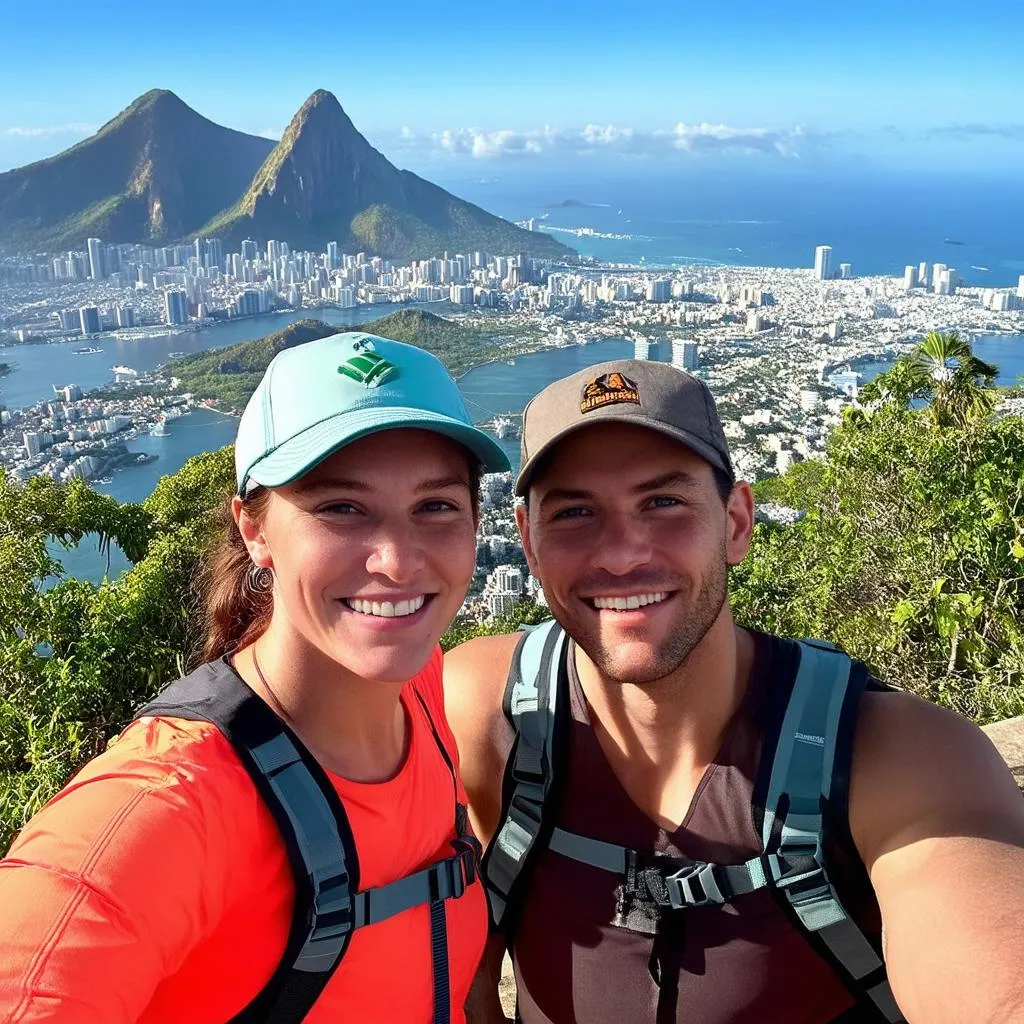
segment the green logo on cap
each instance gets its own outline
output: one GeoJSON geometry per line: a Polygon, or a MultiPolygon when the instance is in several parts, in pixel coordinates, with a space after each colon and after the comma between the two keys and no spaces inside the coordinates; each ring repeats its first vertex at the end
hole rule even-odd
{"type": "Polygon", "coordinates": [[[397,367],[375,352],[365,351],[351,357],[338,367],[338,372],[345,375],[368,388],[375,388],[393,378],[397,373],[397,367]]]}

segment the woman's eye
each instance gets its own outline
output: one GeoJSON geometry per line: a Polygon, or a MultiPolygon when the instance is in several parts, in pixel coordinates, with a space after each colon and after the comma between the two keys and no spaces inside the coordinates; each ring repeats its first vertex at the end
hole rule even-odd
{"type": "Polygon", "coordinates": [[[458,507],[450,501],[438,499],[423,503],[421,510],[427,512],[441,512],[458,511],[458,507]]]}
{"type": "Polygon", "coordinates": [[[320,509],[321,512],[344,515],[356,513],[358,510],[355,506],[347,502],[335,502],[320,509]]]}

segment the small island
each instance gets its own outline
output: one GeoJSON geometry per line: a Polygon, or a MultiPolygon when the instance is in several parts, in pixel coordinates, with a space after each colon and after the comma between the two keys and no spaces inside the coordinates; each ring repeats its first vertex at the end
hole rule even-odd
{"type": "Polygon", "coordinates": [[[11,368],[10,364],[4,362],[0,362],[0,378],[7,376],[11,372],[11,368]]]}

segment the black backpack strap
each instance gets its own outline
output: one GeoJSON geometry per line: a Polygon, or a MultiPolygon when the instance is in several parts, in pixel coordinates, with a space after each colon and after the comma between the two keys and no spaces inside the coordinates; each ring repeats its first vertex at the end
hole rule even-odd
{"type": "Polygon", "coordinates": [[[445,900],[460,897],[476,878],[481,846],[469,830],[467,808],[458,802],[455,768],[422,695],[414,689],[453,781],[456,832],[452,855],[420,871],[376,888],[358,892],[358,862],[354,841],[342,803],[322,768],[288,727],[223,661],[206,664],[189,676],[170,685],[135,717],[159,716],[211,722],[217,726],[233,746],[276,821],[286,847],[297,890],[289,938],[279,966],[266,986],[230,1024],[298,1024],[303,1021],[340,963],[356,928],[374,924],[421,904],[429,904],[434,992],[433,1024],[450,1024],[450,999],[445,900]]]}
{"type": "Polygon", "coordinates": [[[565,675],[566,635],[554,620],[550,620],[527,631],[516,647],[509,673],[504,703],[506,714],[517,732],[507,768],[508,799],[504,801],[501,822],[484,858],[483,873],[487,888],[493,924],[499,929],[508,927],[509,907],[515,892],[519,891],[532,854],[550,830],[550,823],[543,820],[554,780],[556,717],[559,695],[565,675]]]}
{"type": "Polygon", "coordinates": [[[195,672],[171,685],[135,717],[156,716],[208,721],[216,725],[231,743],[276,822],[284,841],[295,882],[295,902],[287,945],[277,970],[256,998],[234,1018],[232,1024],[300,1024],[340,963],[355,928],[352,894],[358,889],[358,862],[354,840],[341,802],[321,767],[290,730],[226,663],[222,661],[205,664],[195,672]]]}

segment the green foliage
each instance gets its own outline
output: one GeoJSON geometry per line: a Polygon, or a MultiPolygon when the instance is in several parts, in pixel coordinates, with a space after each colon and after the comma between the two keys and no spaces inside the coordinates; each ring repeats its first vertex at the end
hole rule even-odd
{"type": "MultiPolygon", "coordinates": [[[[758,485],[759,497],[807,510],[805,516],[790,527],[758,526],[750,553],[732,573],[731,587],[738,618],[747,624],[791,636],[815,636],[830,640],[867,662],[880,677],[984,722],[1024,712],[1024,423],[1015,416],[992,421],[962,380],[941,394],[916,372],[929,353],[921,351],[882,377],[872,391],[877,407],[850,413],[829,440],[827,462],[794,466],[783,478],[758,485]],[[919,408],[923,388],[931,392],[932,404],[919,408]]],[[[974,368],[967,384],[989,375],[974,368]]]]}
{"type": "Polygon", "coordinates": [[[200,640],[193,582],[211,534],[212,514],[231,490],[234,477],[231,448],[194,457],[174,477],[165,477],[143,505],[120,504],[87,488],[80,480],[63,487],[41,477],[18,487],[0,472],[0,851],[5,850],[17,829],[50,797],[85,760],[96,754],[160,685],[182,673],[197,651],[200,640]],[[102,551],[115,541],[135,564],[120,577],[97,586],[67,576],[58,560],[49,554],[47,541],[71,546],[92,535],[99,538],[102,551]]]}
{"type": "Polygon", "coordinates": [[[481,636],[501,635],[516,632],[523,625],[535,625],[551,617],[549,609],[530,599],[519,600],[510,615],[487,620],[483,623],[464,617],[457,618],[441,639],[441,645],[446,651],[468,640],[481,636]]]}

